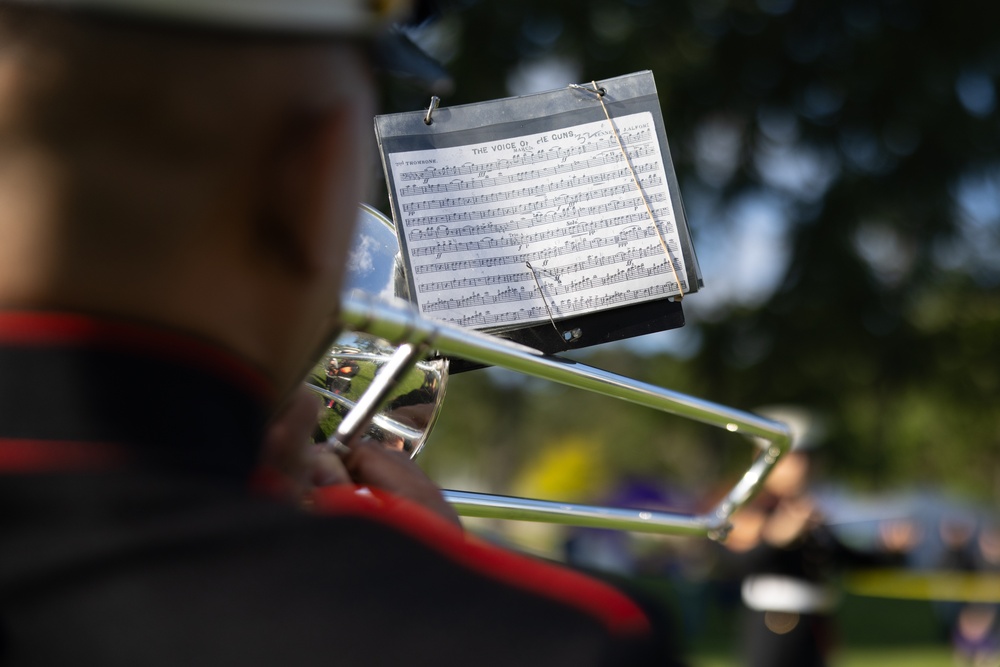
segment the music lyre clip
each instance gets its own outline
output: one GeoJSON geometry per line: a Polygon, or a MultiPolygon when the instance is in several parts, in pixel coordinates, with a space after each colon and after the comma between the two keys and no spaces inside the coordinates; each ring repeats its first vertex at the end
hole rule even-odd
{"type": "Polygon", "coordinates": [[[430,102],[429,106],[426,113],[424,117],[424,123],[427,125],[431,125],[433,121],[432,116],[439,106],[440,102],[440,98],[437,96],[432,96],[430,102]]]}

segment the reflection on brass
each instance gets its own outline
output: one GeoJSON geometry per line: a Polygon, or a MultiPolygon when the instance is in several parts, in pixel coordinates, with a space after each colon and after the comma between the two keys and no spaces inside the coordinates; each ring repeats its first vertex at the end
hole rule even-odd
{"type": "MultiPolygon", "coordinates": [[[[387,342],[364,333],[348,332],[340,337],[314,368],[307,382],[326,402],[320,421],[320,434],[316,434],[316,439],[326,440],[330,438],[348,412],[352,409],[396,349],[387,342]]],[[[440,410],[447,382],[447,362],[441,358],[417,362],[394,387],[367,429],[366,435],[390,447],[408,453],[413,458],[420,452],[440,410]]]]}

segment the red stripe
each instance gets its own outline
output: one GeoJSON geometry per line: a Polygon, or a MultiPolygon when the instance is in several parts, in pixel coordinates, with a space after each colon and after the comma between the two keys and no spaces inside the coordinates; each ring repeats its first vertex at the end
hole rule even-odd
{"type": "Polygon", "coordinates": [[[154,353],[165,360],[184,363],[209,370],[248,390],[269,403],[273,396],[273,388],[264,375],[246,362],[211,344],[181,334],[132,323],[104,320],[76,314],[39,312],[0,312],[0,344],[15,345],[103,345],[112,349],[126,349],[142,353],[154,353]]]}
{"type": "Polygon", "coordinates": [[[125,460],[124,452],[118,447],[101,443],[88,443],[72,441],[53,441],[18,439],[0,439],[0,472],[17,473],[42,472],[73,470],[98,470],[116,466],[125,460]]]}
{"type": "Polygon", "coordinates": [[[601,582],[564,568],[552,565],[490,545],[464,532],[420,506],[377,490],[359,493],[355,487],[341,485],[322,488],[313,495],[313,508],[321,514],[360,516],[378,521],[414,538],[467,568],[506,584],[570,605],[598,619],[611,631],[619,634],[632,635],[650,631],[649,620],[636,603],[619,591],[601,582]]]}

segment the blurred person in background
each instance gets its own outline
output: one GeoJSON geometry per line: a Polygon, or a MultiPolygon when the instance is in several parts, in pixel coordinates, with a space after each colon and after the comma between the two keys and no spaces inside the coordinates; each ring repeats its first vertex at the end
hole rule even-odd
{"type": "Polygon", "coordinates": [[[376,32],[400,2],[353,0],[2,0],[0,9],[0,490],[0,664],[11,665],[568,665],[670,664],[671,659],[647,616],[629,597],[593,580],[485,545],[464,534],[438,490],[409,460],[361,441],[344,457],[308,458],[319,405],[295,388],[338,327],[337,304],[359,199],[365,194],[366,149],[375,108],[369,61],[376,32]],[[309,514],[294,501],[315,480],[340,483],[311,493],[309,514]],[[262,463],[282,473],[261,476],[262,463]]]}
{"type": "Polygon", "coordinates": [[[359,366],[357,362],[349,359],[342,361],[335,359],[331,359],[327,371],[327,376],[326,385],[327,389],[336,394],[342,394],[347,393],[350,389],[353,378],[359,373],[359,366]]]}
{"type": "Polygon", "coordinates": [[[793,434],[793,447],[773,468],[760,495],[733,518],[733,529],[724,544],[728,553],[722,556],[722,569],[727,575],[741,577],[740,594],[744,607],[740,656],[748,667],[825,667],[835,644],[834,614],[840,595],[833,578],[846,566],[892,564],[920,538],[911,522],[885,522],[880,527],[881,550],[873,553],[859,551],[844,544],[826,524],[822,511],[809,490],[816,448],[822,444],[822,430],[811,412],[794,406],[769,406],[757,412],[789,424],[793,434]]]}

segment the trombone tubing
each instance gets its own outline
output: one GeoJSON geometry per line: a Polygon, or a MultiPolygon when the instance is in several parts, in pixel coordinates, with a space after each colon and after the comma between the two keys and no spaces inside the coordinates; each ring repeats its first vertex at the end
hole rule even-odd
{"type": "MultiPolygon", "coordinates": [[[[625,377],[554,355],[548,355],[527,346],[455,325],[421,318],[411,304],[403,301],[391,302],[355,291],[342,304],[341,319],[345,326],[385,339],[395,344],[408,343],[423,345],[449,355],[488,365],[493,365],[638,404],[667,413],[687,418],[757,439],[761,453],[722,501],[710,512],[694,519],[704,534],[725,534],[731,514],[753,497],[776,462],[791,447],[791,432],[784,423],[625,377]]],[[[686,520],[678,532],[687,533],[691,526],[686,520]]],[[[553,520],[540,517],[532,520],[553,520]]]]}

